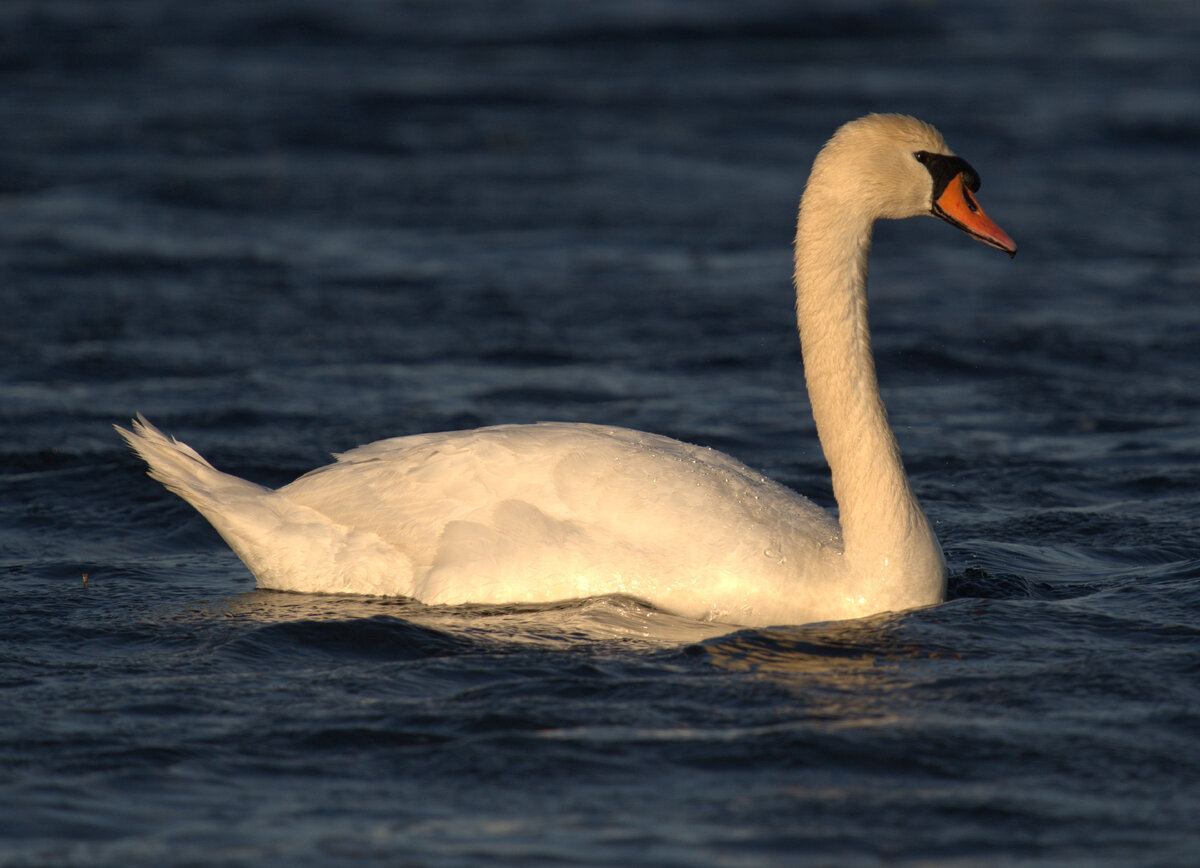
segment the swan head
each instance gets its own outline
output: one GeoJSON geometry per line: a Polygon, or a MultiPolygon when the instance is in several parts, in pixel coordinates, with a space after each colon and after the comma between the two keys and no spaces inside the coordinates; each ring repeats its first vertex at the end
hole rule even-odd
{"type": "Polygon", "coordinates": [[[835,199],[849,213],[866,220],[895,219],[926,215],[939,217],[984,242],[1014,256],[1017,247],[1010,237],[984,213],[974,196],[981,183],[977,172],[963,159],[954,154],[936,128],[912,117],[892,114],[872,114],[842,125],[817,156],[809,183],[810,188],[816,186],[835,199]]]}

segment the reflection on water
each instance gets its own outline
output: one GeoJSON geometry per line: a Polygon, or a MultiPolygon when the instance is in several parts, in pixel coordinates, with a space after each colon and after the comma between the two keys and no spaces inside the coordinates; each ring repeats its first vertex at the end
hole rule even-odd
{"type": "Polygon", "coordinates": [[[930,654],[902,639],[903,616],[884,614],[858,620],[764,629],[741,629],[730,625],[698,621],[663,612],[633,598],[618,595],[542,604],[428,606],[410,598],[308,594],[256,589],[207,607],[204,615],[267,625],[306,622],[322,623],[388,620],[439,632],[476,643],[531,645],[559,648],[599,641],[644,644],[651,648],[683,647],[688,658],[704,658],[718,669],[756,674],[783,681],[795,675],[818,677],[823,684],[849,686],[852,680],[894,669],[890,664],[930,654]]]}
{"type": "Polygon", "coordinates": [[[905,615],[885,614],[859,620],[745,631],[704,642],[692,651],[706,656],[713,665],[721,669],[758,678],[793,697],[795,705],[787,720],[774,726],[801,730],[811,727],[843,729],[903,725],[904,692],[914,687],[914,669],[901,664],[931,656],[928,647],[919,648],[904,638],[905,615]]]}
{"type": "Polygon", "coordinates": [[[345,621],[358,619],[393,618],[476,641],[557,646],[601,640],[638,640],[654,645],[674,645],[698,642],[730,633],[733,626],[697,621],[662,612],[630,597],[612,596],[539,604],[495,606],[487,605],[429,606],[409,598],[303,594],[257,589],[213,606],[224,617],[271,623],[298,621],[345,621]]]}
{"type": "Polygon", "coordinates": [[[705,642],[701,647],[716,664],[729,670],[767,674],[845,672],[879,669],[893,663],[929,655],[929,648],[921,649],[903,638],[906,616],[891,612],[854,620],[742,631],[705,642]]]}

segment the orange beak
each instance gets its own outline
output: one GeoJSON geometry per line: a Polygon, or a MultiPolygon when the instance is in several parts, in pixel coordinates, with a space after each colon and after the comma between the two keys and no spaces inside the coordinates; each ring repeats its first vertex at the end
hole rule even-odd
{"type": "Polygon", "coordinates": [[[976,238],[1013,256],[1018,248],[1015,242],[994,222],[986,215],[963,180],[962,173],[958,173],[946,186],[944,191],[932,206],[932,213],[956,226],[976,238]]]}

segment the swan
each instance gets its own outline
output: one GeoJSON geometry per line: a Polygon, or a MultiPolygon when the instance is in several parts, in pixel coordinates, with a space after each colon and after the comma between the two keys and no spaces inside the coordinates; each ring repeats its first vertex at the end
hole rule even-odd
{"type": "Polygon", "coordinates": [[[932,126],[907,116],[874,113],[841,126],[817,154],[800,204],[795,241],[796,312],[811,410],[831,474],[840,519],[725,454],[657,435],[601,425],[554,423],[511,425],[385,439],[335,456],[336,460],[274,491],[219,471],[189,446],[166,436],[138,414],[130,429],[114,426],[159,481],[203,514],[255,576],[260,587],[287,591],[407,596],[429,604],[541,602],[619,593],[686,617],[752,627],[845,619],[936,604],[945,600],[946,566],[940,545],[909,484],[878,388],[867,323],[867,263],[874,221],[932,214],[1012,256],[1017,246],[977,205],[978,176],[932,126]]]}

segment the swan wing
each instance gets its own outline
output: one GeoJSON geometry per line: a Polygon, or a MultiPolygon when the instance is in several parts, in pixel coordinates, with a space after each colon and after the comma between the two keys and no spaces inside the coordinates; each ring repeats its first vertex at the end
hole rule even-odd
{"type": "Polygon", "coordinates": [[[754,599],[787,592],[789,566],[812,561],[813,549],[839,549],[837,525],[824,510],[724,454],[664,437],[612,427],[545,422],[384,440],[338,455],[337,462],[307,474],[277,492],[291,503],[320,513],[334,523],[370,533],[402,552],[413,564],[413,587],[395,589],[430,603],[546,601],[605,593],[627,593],[679,612],[708,617],[730,617],[729,609],[753,604],[754,599]]]}

